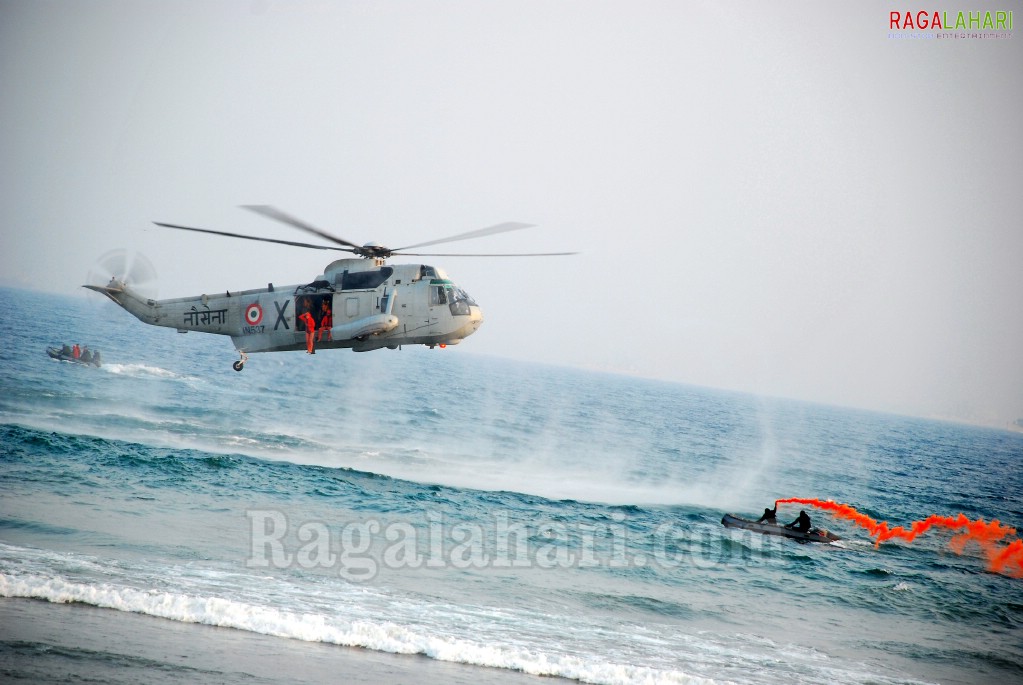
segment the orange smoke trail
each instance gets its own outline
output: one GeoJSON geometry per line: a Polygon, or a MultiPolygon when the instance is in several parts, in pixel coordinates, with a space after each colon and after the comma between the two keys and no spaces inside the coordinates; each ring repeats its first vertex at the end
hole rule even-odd
{"type": "Polygon", "coordinates": [[[934,526],[959,531],[949,542],[950,549],[961,555],[967,543],[974,542],[980,546],[988,560],[988,570],[1017,578],[1023,578],[1023,541],[1014,538],[1005,548],[998,543],[1005,538],[1016,534],[1016,530],[1000,523],[997,519],[987,522],[982,519],[971,520],[961,513],[956,516],[946,516],[932,515],[925,519],[913,522],[908,529],[901,526],[890,527],[886,521],[880,522],[858,511],[850,505],[810,498],[786,498],[776,500],[775,506],[781,503],[795,503],[808,505],[834,513],[837,517],[853,521],[867,530],[870,535],[875,538],[875,546],[890,539],[897,538],[910,542],[934,526]]]}

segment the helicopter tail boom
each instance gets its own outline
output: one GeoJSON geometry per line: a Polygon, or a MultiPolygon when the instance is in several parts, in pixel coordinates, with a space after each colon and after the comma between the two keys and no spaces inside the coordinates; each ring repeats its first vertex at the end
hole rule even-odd
{"type": "Polygon", "coordinates": [[[158,318],[155,312],[157,304],[155,300],[146,300],[130,290],[124,283],[112,281],[107,286],[89,285],[82,286],[88,289],[104,295],[137,318],[146,323],[157,325],[158,318]]]}
{"type": "Polygon", "coordinates": [[[123,282],[112,280],[107,286],[85,285],[84,287],[104,295],[141,321],[151,325],[175,328],[180,332],[195,331],[226,335],[238,335],[237,323],[232,324],[234,317],[229,316],[229,310],[222,296],[213,297],[205,296],[160,300],[146,299],[135,292],[123,282]]]}

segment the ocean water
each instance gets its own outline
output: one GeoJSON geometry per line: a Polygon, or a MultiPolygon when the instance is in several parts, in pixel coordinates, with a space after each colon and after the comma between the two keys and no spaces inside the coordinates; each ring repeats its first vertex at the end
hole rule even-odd
{"type": "MultiPolygon", "coordinates": [[[[875,544],[862,528],[814,509],[808,514],[844,539],[832,545],[810,545],[721,527],[724,512],[755,517],[778,497],[835,499],[894,526],[936,514],[958,514],[1023,527],[1023,434],[772,399],[474,355],[472,339],[449,349],[253,355],[242,374],[229,368],[236,356],[229,339],[145,326],[109,303],[5,289],[0,298],[0,602],[68,603],[83,616],[101,607],[130,633],[140,620],[204,624],[253,633],[281,645],[339,645],[591,683],[1023,683],[1023,580],[990,571],[980,549],[950,550],[948,532],[931,531],[911,543],[875,544]],[[98,369],[50,360],[44,347],[68,341],[101,348],[106,364],[98,369]]],[[[0,640],[0,670],[6,677],[56,678],[67,668],[29,627],[31,611],[0,640]]],[[[77,654],[79,672],[115,681],[123,655],[114,634],[103,648],[77,654]]],[[[204,676],[222,682],[247,681],[226,671],[204,676]]],[[[794,518],[800,508],[783,504],[780,516],[794,518]]]]}

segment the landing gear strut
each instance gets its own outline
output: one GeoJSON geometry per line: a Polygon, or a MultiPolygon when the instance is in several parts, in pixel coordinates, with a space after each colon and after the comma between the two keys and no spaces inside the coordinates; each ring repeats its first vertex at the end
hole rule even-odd
{"type": "Polygon", "coordinates": [[[244,365],[248,358],[244,352],[240,352],[241,358],[233,363],[233,369],[238,372],[242,372],[244,365]]]}

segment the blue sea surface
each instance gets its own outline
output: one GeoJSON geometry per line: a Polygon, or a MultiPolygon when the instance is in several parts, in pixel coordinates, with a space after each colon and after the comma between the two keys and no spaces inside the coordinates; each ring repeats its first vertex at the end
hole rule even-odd
{"type": "MultiPolygon", "coordinates": [[[[350,646],[592,683],[1023,683],[1023,580],[990,571],[979,547],[952,552],[948,532],[930,531],[912,543],[875,544],[861,527],[811,508],[813,521],[843,537],[833,545],[806,544],[722,527],[724,512],[753,517],[784,497],[834,499],[895,526],[937,514],[959,514],[1023,528],[1023,434],[781,400],[474,355],[471,340],[450,349],[253,355],[241,374],[230,369],[236,354],[227,338],[145,326],[110,303],[3,288],[0,294],[0,602],[74,603],[79,611],[100,607],[132,617],[227,627],[277,639],[350,646]],[[105,363],[98,369],[49,359],[45,347],[78,341],[102,350],[105,363]]],[[[17,677],[31,652],[23,640],[0,640],[2,673],[17,677]]],[[[96,660],[120,658],[114,641],[96,660]]],[[[800,508],[783,504],[780,517],[794,519],[800,508]]]]}

